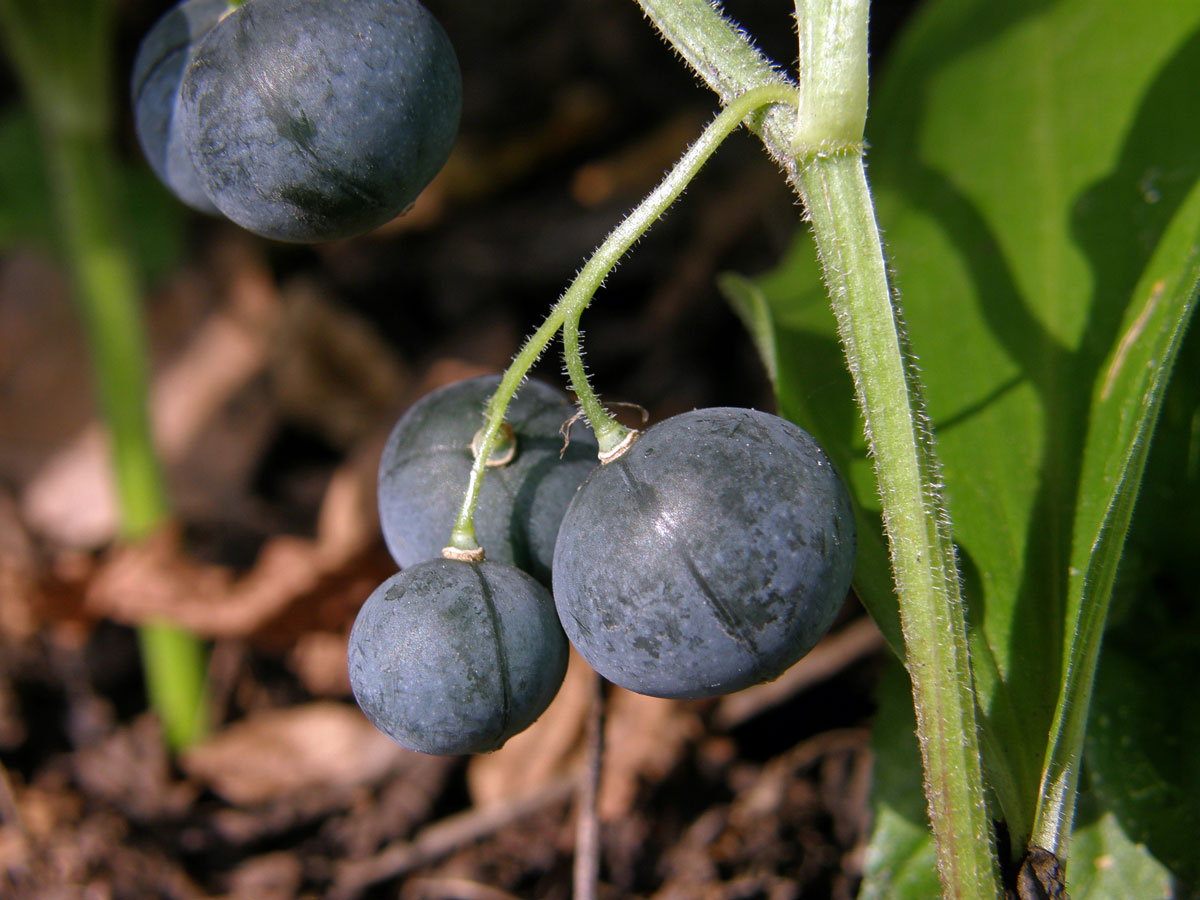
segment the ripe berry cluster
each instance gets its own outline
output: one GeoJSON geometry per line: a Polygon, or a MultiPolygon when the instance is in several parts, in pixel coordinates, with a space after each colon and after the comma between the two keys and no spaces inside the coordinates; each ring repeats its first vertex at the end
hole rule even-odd
{"type": "MultiPolygon", "coordinates": [[[[598,463],[599,444],[589,433],[564,445],[559,431],[574,411],[564,394],[540,382],[527,382],[507,406],[504,437],[486,459],[487,477],[475,483],[477,428],[500,379],[480,377],[437,391],[417,403],[397,424],[382,455],[378,506],[385,541],[401,571],[371,593],[353,625],[347,656],[352,687],[362,709],[381,730],[410,749],[443,754],[491,751],[534,721],[552,700],[565,674],[569,641],[601,675],[628,689],[661,697],[698,698],[730,692],[776,677],[811,649],[832,623],[850,584],[855,554],[854,517],[845,487],[821,448],[800,428],[775,416],[747,409],[705,409],[669,418],[598,463]],[[460,499],[470,481],[474,533],[489,555],[485,562],[442,558],[446,538],[467,531],[460,499]]],[[[182,199],[200,209],[217,210],[250,230],[279,240],[316,241],[347,236],[383,223],[409,205],[447,159],[462,105],[459,69],[446,34],[418,0],[184,0],[165,15],[145,38],[135,64],[133,90],[138,132],[153,168],[182,199]]]]}
{"type": "Polygon", "coordinates": [[[282,241],[315,242],[347,237],[383,224],[407,208],[445,163],[456,134],[461,107],[461,77],[455,53],[443,28],[417,0],[215,0],[184,0],[166,13],[144,38],[133,66],[132,94],[137,134],[154,172],[181,200],[204,212],[218,212],[255,233],[282,241]]]}
{"type": "Polygon", "coordinates": [[[824,452],[804,430],[776,416],[748,409],[704,409],[672,417],[648,429],[618,458],[600,467],[591,438],[575,438],[560,461],[559,426],[572,415],[565,395],[535,380],[524,385],[508,410],[509,433],[483,483],[474,521],[492,561],[473,563],[439,558],[438,549],[449,534],[473,458],[473,435],[498,379],[481,377],[427,395],[399,421],[388,442],[380,467],[379,506],[385,538],[402,571],[379,587],[363,605],[350,636],[349,669],[356,698],[375,725],[407,747],[437,754],[492,750],[536,719],[555,694],[565,673],[568,639],[601,675],[628,689],[660,697],[697,698],[722,694],[775,678],[811,649],[831,625],[848,589],[854,566],[855,522],[846,489],[824,452]]]}

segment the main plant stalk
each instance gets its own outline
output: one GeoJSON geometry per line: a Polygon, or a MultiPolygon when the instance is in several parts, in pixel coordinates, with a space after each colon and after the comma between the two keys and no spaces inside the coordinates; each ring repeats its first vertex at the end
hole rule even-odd
{"type": "MultiPolygon", "coordinates": [[[[846,359],[854,380],[879,487],[905,641],[906,663],[912,680],[927,799],[944,893],[947,898],[996,898],[1000,890],[986,803],[964,612],[947,509],[940,491],[940,471],[913,360],[890,286],[863,161],[863,137],[867,97],[867,46],[868,0],[797,0],[799,113],[788,120],[777,106],[758,123],[758,133],[804,202],[809,214],[846,359]]],[[[782,77],[707,0],[637,0],[660,31],[719,96],[728,97],[782,77]]]]}

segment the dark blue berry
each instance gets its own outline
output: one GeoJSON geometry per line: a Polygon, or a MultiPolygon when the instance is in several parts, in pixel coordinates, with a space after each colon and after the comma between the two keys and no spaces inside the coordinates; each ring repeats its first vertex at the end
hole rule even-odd
{"type": "MultiPolygon", "coordinates": [[[[490,559],[512,563],[548,583],[556,538],[563,514],[581,480],[597,466],[597,444],[587,427],[576,427],[565,453],[560,428],[575,412],[566,395],[542,381],[530,380],[523,384],[506,411],[506,421],[512,428],[516,453],[508,464],[486,470],[474,516],[476,537],[490,559]]],[[[483,410],[499,383],[499,376],[482,376],[450,385],[426,395],[406,412],[389,435],[379,466],[378,505],[384,538],[395,560],[402,568],[438,555],[448,541],[464,495],[473,461],[472,440],[484,423],[483,410]]]]}
{"type": "Polygon", "coordinates": [[[461,108],[461,76],[453,48],[440,23],[416,0],[247,0],[204,36],[181,83],[182,127],[205,193],[226,216],[254,233],[284,241],[313,242],[349,237],[383,224],[407,208],[445,163],[455,137],[461,108]]]}
{"type": "Polygon", "coordinates": [[[544,711],[563,682],[569,649],[547,590],[515,567],[493,562],[474,563],[437,559],[421,563],[390,578],[372,593],[358,614],[349,639],[348,668],[355,698],[372,723],[395,741],[412,750],[443,755],[485,752],[499,748],[508,738],[526,728],[544,711]]]}
{"type": "Polygon", "coordinates": [[[596,470],[579,489],[562,523],[553,566],[553,592],[565,633],[587,661],[604,677],[630,690],[661,697],[696,698],[728,693],[778,676],[815,645],[831,625],[846,596],[854,569],[855,531],[853,512],[845,487],[824,452],[806,432],[783,419],[754,410],[719,408],[680,414],[647,430],[623,457],[596,470]]]}
{"type": "Polygon", "coordinates": [[[134,62],[131,83],[132,104],[137,135],[148,162],[160,180],[184,202],[200,211],[215,214],[217,209],[205,193],[192,162],[189,149],[182,135],[178,113],[180,84],[197,42],[230,8],[229,0],[184,0],[164,14],[143,38],[134,62]]]}

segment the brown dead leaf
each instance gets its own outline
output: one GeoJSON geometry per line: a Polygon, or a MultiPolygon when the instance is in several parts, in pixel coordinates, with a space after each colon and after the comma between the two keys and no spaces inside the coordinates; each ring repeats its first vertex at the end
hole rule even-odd
{"type": "Polygon", "coordinates": [[[664,875],[664,887],[653,900],[682,900],[698,897],[706,886],[719,879],[719,871],[710,849],[728,825],[728,810],[723,806],[714,806],[697,818],[686,830],[675,845],[668,850],[659,866],[664,875]]]}
{"type": "Polygon", "coordinates": [[[627,816],[634,809],[642,783],[662,781],[679,762],[687,746],[703,734],[703,727],[695,705],[641,695],[614,686],[609,697],[605,743],[606,750],[597,810],[602,821],[627,816]]]}
{"type": "MultiPolygon", "coordinates": [[[[585,82],[576,82],[559,86],[549,103],[547,120],[518,131],[513,135],[495,141],[478,133],[461,135],[441,172],[418,198],[413,209],[386,224],[371,235],[376,238],[386,238],[400,232],[427,228],[449,207],[474,202],[503,190],[543,167],[546,163],[571,152],[602,130],[611,117],[613,100],[604,92],[585,82]]],[[[654,179],[661,177],[661,168],[654,179]]]]}
{"type": "Polygon", "coordinates": [[[253,570],[236,581],[231,568],[197,562],[183,552],[177,531],[167,528],[144,542],[117,548],[110,553],[88,587],[84,603],[94,615],[133,624],[151,620],[170,620],[204,637],[246,636],[274,617],[296,597],[313,590],[320,575],[312,541],[284,536],[272,540],[265,546],[253,570]]]}
{"type": "Polygon", "coordinates": [[[86,586],[85,605],[90,614],[136,625],[151,619],[168,619],[204,637],[260,637],[275,645],[289,647],[308,630],[339,631],[365,597],[396,568],[380,547],[373,486],[382,439],[369,442],[333,473],[319,515],[316,541],[284,535],[266,541],[253,567],[239,578],[230,567],[199,562],[185,553],[177,530],[168,528],[139,544],[116,547],[108,553],[86,586]]]}
{"type": "Polygon", "coordinates": [[[53,449],[71,438],[92,417],[92,397],[86,388],[91,375],[83,328],[70,295],[69,283],[61,270],[47,254],[8,245],[0,255],[0,477],[17,485],[28,480],[53,449]]]}
{"type": "Polygon", "coordinates": [[[617,197],[640,197],[661,180],[663,172],[670,168],[682,152],[703,129],[706,115],[691,111],[684,111],[663,122],[650,133],[606,158],[589,162],[576,171],[571,184],[571,196],[581,205],[587,208],[595,208],[610,202],[617,197]]]}
{"type": "Polygon", "coordinates": [[[37,564],[32,544],[20,519],[17,504],[7,491],[0,489],[0,599],[0,640],[18,643],[27,639],[33,634],[34,626],[32,599],[35,586],[37,564]]]}
{"type": "Polygon", "coordinates": [[[411,841],[395,841],[371,857],[339,861],[334,883],[327,895],[332,900],[348,900],[359,897],[368,886],[430,864],[488,836],[512,827],[520,820],[566,802],[576,791],[577,779],[567,777],[549,783],[499,806],[482,809],[472,808],[437,821],[420,830],[411,841]]]}
{"type": "Polygon", "coordinates": [[[521,900],[517,896],[501,889],[470,879],[454,877],[431,878],[410,878],[405,884],[400,895],[400,900],[466,900],[521,900]]]}
{"type": "Polygon", "coordinates": [[[380,421],[389,420],[409,377],[394,354],[368,322],[328,298],[314,281],[296,279],[285,287],[282,321],[271,345],[271,373],[276,402],[285,417],[305,424],[340,448],[351,446],[377,428],[380,421]]]}
{"type": "Polygon", "coordinates": [[[468,789],[476,807],[485,808],[505,803],[515,796],[526,794],[577,766],[581,749],[580,744],[592,699],[594,673],[572,647],[567,671],[562,688],[542,716],[529,728],[509,739],[502,748],[492,753],[473,757],[467,768],[468,789]]]}
{"type": "Polygon", "coordinates": [[[249,858],[238,866],[230,875],[230,890],[226,900],[294,900],[303,880],[303,864],[295,853],[279,851],[249,858]]]}
{"type": "Polygon", "coordinates": [[[390,421],[386,426],[359,442],[348,458],[333,473],[327,485],[317,520],[317,540],[322,558],[332,567],[360,553],[380,537],[376,487],[379,462],[391,425],[390,421]]]}
{"type": "MultiPolygon", "coordinates": [[[[478,133],[460,135],[454,149],[442,170],[419,196],[409,210],[372,232],[368,237],[385,240],[402,232],[426,230],[439,222],[448,208],[478,201],[505,189],[552,160],[572,151],[601,131],[612,116],[612,100],[606,93],[587,83],[578,82],[561,86],[551,100],[546,121],[519,131],[516,135],[498,141],[485,139],[478,133]]],[[[320,248],[324,254],[335,254],[344,246],[335,242],[320,248]]]]}
{"type": "Polygon", "coordinates": [[[351,690],[347,667],[347,634],[318,631],[312,631],[300,636],[288,656],[288,667],[295,673],[309,693],[318,697],[349,697],[351,690]]]}
{"type": "Polygon", "coordinates": [[[356,792],[342,815],[325,823],[328,835],[343,850],[342,859],[361,859],[370,856],[382,845],[411,836],[413,832],[431,819],[449,780],[457,774],[460,762],[454,758],[411,753],[405,753],[399,770],[380,785],[377,793],[356,792]]]}
{"type": "Polygon", "coordinates": [[[20,883],[28,878],[31,865],[31,850],[25,834],[16,824],[5,823],[0,825],[0,877],[10,883],[20,883]]]}
{"type": "Polygon", "coordinates": [[[239,579],[229,567],[196,562],[181,549],[177,536],[169,529],[144,542],[115,549],[106,558],[86,589],[85,607],[94,616],[136,625],[151,620],[169,620],[203,637],[255,637],[269,646],[291,646],[299,635],[313,628],[339,628],[348,616],[392,569],[381,553],[367,552],[333,567],[322,558],[317,542],[289,536],[274,537],[265,545],[252,569],[239,579]]]}
{"type": "MultiPolygon", "coordinates": [[[[166,465],[178,463],[221,408],[267,365],[270,336],[279,316],[280,301],[259,257],[251,255],[240,261],[240,267],[229,279],[226,301],[206,319],[183,351],[167,365],[152,386],[151,407],[155,441],[166,465]]],[[[117,530],[117,511],[107,444],[103,427],[93,420],[78,436],[46,461],[25,488],[22,498],[23,515],[33,530],[61,545],[83,548],[97,547],[111,541],[117,530]]]]}
{"type": "Polygon", "coordinates": [[[182,458],[199,433],[242,388],[262,371],[268,362],[270,342],[278,329],[283,305],[268,275],[257,270],[262,261],[251,256],[244,264],[248,268],[233,279],[223,304],[210,314],[184,348],[154,382],[153,409],[156,440],[165,460],[169,462],[182,458]]]}
{"type": "Polygon", "coordinates": [[[112,539],[117,529],[116,497],[111,477],[107,443],[102,428],[93,421],[74,440],[47,460],[24,490],[21,500],[23,518],[35,532],[58,544],[74,548],[96,547],[112,539]]]}
{"type": "Polygon", "coordinates": [[[205,784],[230,803],[241,806],[261,805],[313,791],[344,793],[360,785],[377,781],[398,765],[407,752],[375,729],[358,710],[344,703],[320,701],[302,706],[264,711],[228,727],[182,755],[180,762],[186,774],[205,784]]]}

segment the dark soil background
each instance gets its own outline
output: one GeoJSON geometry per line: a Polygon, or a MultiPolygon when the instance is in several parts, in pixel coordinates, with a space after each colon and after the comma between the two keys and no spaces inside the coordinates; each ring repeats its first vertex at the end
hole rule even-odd
{"type": "MultiPolygon", "coordinates": [[[[117,544],[102,432],[95,418],[87,353],[60,264],[37,242],[9,244],[0,271],[0,898],[415,898],[474,900],[571,897],[576,825],[592,816],[579,800],[594,691],[591,670],[575,659],[560,697],[532,729],[485,758],[441,759],[405,752],[375,732],[353,705],[345,672],[345,638],[358,605],[391,570],[373,510],[374,469],[385,434],[408,405],[437,385],[504,366],[592,250],[698,134],[717,107],[627,0],[430,1],[457,45],[466,85],[462,129],[454,157],[408,215],[364,238],[318,247],[279,246],[183,211],[159,190],[128,210],[148,257],[146,302],[155,367],[154,411],[177,510],[173,526],[140,547],[117,544]],[[211,639],[212,738],[183,755],[168,756],[145,700],[134,627],[165,616],[211,639]]],[[[606,751],[598,799],[601,898],[853,898],[869,829],[871,691],[886,654],[853,596],[830,637],[779,682],[713,702],[677,703],[606,690],[606,751]]],[[[644,406],[652,420],[701,405],[773,407],[772,393],[748,338],[713,286],[723,269],[755,274],[772,266],[793,238],[802,211],[753,138],[740,133],[729,140],[677,206],[624,261],[584,318],[589,366],[605,399],[644,406]]],[[[780,64],[795,61],[789,3],[742,0],[724,5],[780,64]]],[[[124,85],[138,38],[170,3],[127,0],[119,5],[116,83],[124,85]]],[[[911,4],[881,4],[876,13],[873,58],[880,61],[911,4]]],[[[142,166],[121,97],[120,153],[134,169],[142,166]]],[[[556,352],[539,364],[540,375],[566,387],[556,352]]],[[[0,75],[5,110],[19,102],[10,71],[0,75]]]]}

